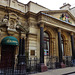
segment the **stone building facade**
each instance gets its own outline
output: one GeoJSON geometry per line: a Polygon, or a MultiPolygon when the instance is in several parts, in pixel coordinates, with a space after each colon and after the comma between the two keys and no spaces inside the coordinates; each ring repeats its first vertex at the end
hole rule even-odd
{"type": "MultiPolygon", "coordinates": [[[[47,56],[51,56],[58,57],[59,59],[59,63],[60,61],[61,63],[65,56],[73,56],[71,57],[75,58],[74,44],[75,34],[75,18],[73,14],[70,11],[66,10],[51,10],[44,7],[40,5],[30,1],[28,4],[23,4],[19,2],[16,0],[0,0],[0,61],[3,61],[3,64],[7,65],[4,63],[9,61],[6,60],[9,59],[14,61],[12,57],[16,58],[15,59],[15,65],[16,65],[18,60],[17,58],[19,51],[19,39],[21,38],[25,38],[25,51],[29,52],[28,53],[29,58],[37,57],[38,58],[44,58],[39,60],[42,62],[40,63],[45,63],[46,65],[46,61],[45,59],[47,56]],[[21,34],[18,33],[22,32],[21,33],[21,34]]],[[[10,65],[13,65],[11,64],[13,63],[9,62],[10,65]]]]}

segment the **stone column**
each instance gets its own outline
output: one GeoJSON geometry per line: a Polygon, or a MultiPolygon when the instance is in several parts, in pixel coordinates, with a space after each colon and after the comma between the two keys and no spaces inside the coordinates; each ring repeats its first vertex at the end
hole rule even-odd
{"type": "Polygon", "coordinates": [[[40,66],[39,64],[40,70],[38,70],[42,72],[47,71],[47,66],[45,66],[44,61],[44,23],[40,23],[40,66]]]}
{"type": "Polygon", "coordinates": [[[44,32],[43,33],[44,25],[43,23],[40,23],[40,63],[44,63],[44,36],[43,34],[44,32]]]}
{"type": "Polygon", "coordinates": [[[18,64],[20,64],[22,55],[22,43],[21,32],[19,32],[19,49],[18,60],[18,64]]]}
{"type": "Polygon", "coordinates": [[[21,39],[20,37],[19,49],[18,62],[17,68],[20,70],[21,73],[21,71],[24,72],[25,75],[28,75],[26,73],[26,69],[25,56],[25,39],[23,38],[21,39]]]}
{"type": "Polygon", "coordinates": [[[19,41],[19,55],[22,55],[22,38],[20,38],[19,41]]]}
{"type": "Polygon", "coordinates": [[[59,56],[59,63],[63,62],[62,61],[62,51],[61,40],[61,29],[59,29],[58,32],[58,44],[59,56]]]}
{"type": "MultiPolygon", "coordinates": [[[[0,45],[0,62],[1,60],[1,43],[0,45]]],[[[1,29],[0,31],[0,38],[1,36],[1,29]]],[[[1,38],[0,40],[1,42],[1,38]]]]}
{"type": "Polygon", "coordinates": [[[71,33],[71,40],[72,52],[72,59],[75,59],[75,54],[74,43],[74,35],[75,34],[71,33]]]}
{"type": "Polygon", "coordinates": [[[25,55],[25,39],[23,37],[22,42],[22,55],[25,55]]]}
{"type": "Polygon", "coordinates": [[[19,48],[19,52],[18,59],[19,57],[18,62],[20,64],[22,64],[20,63],[25,64],[25,38],[20,39],[22,38],[20,38],[19,48]]]}

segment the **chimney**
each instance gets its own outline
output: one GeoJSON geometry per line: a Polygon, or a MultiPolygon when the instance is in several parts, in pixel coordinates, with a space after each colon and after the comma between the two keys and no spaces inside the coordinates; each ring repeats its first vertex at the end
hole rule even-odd
{"type": "Polygon", "coordinates": [[[68,2],[67,4],[65,3],[62,4],[64,5],[59,8],[62,10],[69,10],[71,6],[68,2]]]}

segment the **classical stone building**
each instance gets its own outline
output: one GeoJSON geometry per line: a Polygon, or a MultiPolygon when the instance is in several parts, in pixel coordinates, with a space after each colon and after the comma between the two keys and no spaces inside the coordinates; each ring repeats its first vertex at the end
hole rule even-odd
{"type": "Polygon", "coordinates": [[[74,47],[75,40],[74,42],[75,36],[75,18],[73,14],[70,11],[66,10],[51,10],[44,7],[36,3],[30,1],[28,4],[23,4],[19,2],[16,0],[0,0],[0,60],[5,67],[7,61],[10,65],[6,65],[11,67],[12,63],[12,61],[15,61],[15,65],[17,64],[18,60],[17,55],[18,57],[19,51],[19,40],[20,38],[24,38],[25,40],[25,51],[29,53],[28,54],[29,58],[31,58],[35,57],[40,58],[40,62],[46,64],[47,60],[45,58],[49,56],[53,57],[57,57],[60,59],[57,61],[61,62],[63,61],[65,56],[73,57],[74,60],[75,56],[75,52],[74,47]],[[10,61],[7,60],[9,59],[10,61]]]}

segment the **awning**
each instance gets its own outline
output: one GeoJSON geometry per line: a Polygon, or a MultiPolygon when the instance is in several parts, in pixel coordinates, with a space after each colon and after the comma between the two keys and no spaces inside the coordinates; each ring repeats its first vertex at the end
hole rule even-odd
{"type": "Polygon", "coordinates": [[[2,39],[4,40],[1,41],[1,45],[19,45],[18,41],[15,37],[9,36],[6,37],[2,39]]]}

